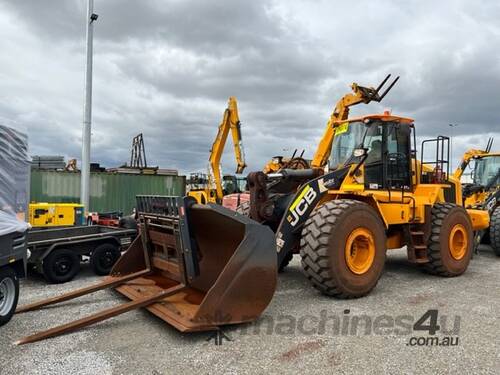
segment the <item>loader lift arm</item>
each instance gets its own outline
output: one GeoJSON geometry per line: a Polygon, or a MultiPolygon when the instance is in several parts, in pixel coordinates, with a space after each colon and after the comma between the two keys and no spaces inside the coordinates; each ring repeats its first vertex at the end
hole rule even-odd
{"type": "Polygon", "coordinates": [[[237,165],[236,174],[242,174],[246,166],[243,147],[242,143],[241,128],[237,106],[237,101],[235,97],[229,97],[228,107],[224,113],[223,119],[218,129],[218,132],[211,149],[209,160],[211,171],[209,174],[209,182],[211,178],[215,184],[217,201],[222,203],[223,195],[223,188],[222,179],[220,171],[220,162],[228,135],[230,130],[232,137],[235,157],[237,165]]]}
{"type": "Polygon", "coordinates": [[[319,168],[323,168],[326,164],[329,158],[331,152],[332,144],[335,132],[335,123],[347,119],[349,115],[349,108],[360,103],[368,104],[373,101],[377,102],[381,102],[388,92],[389,92],[399,79],[399,76],[394,79],[386,90],[381,95],[379,92],[392,75],[390,73],[379,85],[376,89],[371,87],[364,87],[354,83],[351,86],[353,92],[345,95],[337,102],[335,108],[328,121],[323,135],[319,143],[311,165],[312,169],[319,168]]]}

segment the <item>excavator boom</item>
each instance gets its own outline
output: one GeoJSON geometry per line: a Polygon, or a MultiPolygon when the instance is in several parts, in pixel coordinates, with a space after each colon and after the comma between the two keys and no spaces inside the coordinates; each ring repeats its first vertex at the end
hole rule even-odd
{"type": "Polygon", "coordinates": [[[222,122],[219,126],[217,135],[211,149],[209,160],[211,170],[209,176],[214,182],[216,187],[217,201],[221,202],[223,197],[223,190],[222,179],[220,171],[220,162],[224,149],[229,132],[231,132],[237,166],[236,173],[241,174],[246,166],[242,142],[240,122],[237,106],[237,101],[235,97],[229,97],[228,108],[225,110],[222,122]]]}

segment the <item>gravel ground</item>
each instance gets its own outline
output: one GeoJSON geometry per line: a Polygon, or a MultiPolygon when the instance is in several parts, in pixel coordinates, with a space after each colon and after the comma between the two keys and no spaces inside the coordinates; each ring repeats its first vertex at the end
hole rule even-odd
{"type": "MultiPolygon", "coordinates": [[[[232,339],[216,346],[207,333],[181,334],[146,311],[133,311],[71,334],[24,346],[14,346],[12,342],[26,335],[89,314],[125,300],[112,291],[103,291],[41,311],[22,314],[0,329],[0,374],[120,374],[247,373],[416,373],[453,373],[500,374],[500,261],[489,248],[482,248],[480,256],[475,256],[466,274],[458,278],[446,279],[425,274],[406,262],[403,249],[389,253],[386,270],[375,290],[365,298],[347,301],[331,299],[318,294],[301,274],[299,258],[295,257],[287,271],[280,275],[278,288],[271,304],[257,323],[224,329],[223,333],[232,339]],[[411,325],[429,309],[437,309],[441,330],[434,336],[443,341],[447,335],[458,341],[457,346],[408,346],[411,337],[430,337],[426,331],[411,331],[411,325]],[[346,324],[348,335],[336,331],[334,325],[335,318],[346,324]],[[355,320],[359,320],[358,331],[352,331],[355,320]],[[406,322],[408,329],[404,330],[401,322],[406,322]]],[[[20,305],[96,282],[96,278],[86,266],[77,279],[64,285],[47,285],[39,277],[22,281],[20,305]]]]}

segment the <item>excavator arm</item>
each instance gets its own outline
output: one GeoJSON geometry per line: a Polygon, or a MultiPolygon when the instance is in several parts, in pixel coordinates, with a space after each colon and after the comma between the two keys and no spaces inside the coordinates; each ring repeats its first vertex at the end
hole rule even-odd
{"type": "Polygon", "coordinates": [[[220,171],[220,162],[224,149],[226,141],[230,131],[233,139],[234,150],[237,166],[236,173],[241,174],[246,166],[242,142],[239,116],[237,106],[237,102],[235,97],[229,97],[228,108],[225,110],[222,122],[219,126],[217,135],[211,149],[209,160],[211,170],[209,174],[209,180],[212,179],[216,187],[217,201],[221,202],[223,197],[223,190],[222,179],[220,171]]]}
{"type": "Polygon", "coordinates": [[[391,75],[389,74],[381,83],[377,88],[359,86],[354,82],[351,87],[353,92],[345,95],[337,102],[334,110],[328,122],[324,133],[319,143],[311,165],[312,168],[323,168],[328,161],[330,155],[335,132],[335,124],[339,121],[346,120],[349,115],[349,108],[355,105],[362,103],[367,104],[373,101],[380,102],[392,88],[399,79],[399,76],[395,78],[393,82],[389,86],[380,96],[379,92],[381,89],[389,79],[391,75]]]}

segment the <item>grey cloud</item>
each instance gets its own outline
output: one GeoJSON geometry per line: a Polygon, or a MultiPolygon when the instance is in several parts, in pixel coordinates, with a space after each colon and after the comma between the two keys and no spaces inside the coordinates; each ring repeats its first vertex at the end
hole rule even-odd
{"type": "MultiPolygon", "coordinates": [[[[95,26],[93,160],[112,167],[127,161],[131,139],[136,133],[144,132],[149,161],[164,167],[174,167],[186,172],[205,168],[210,148],[229,95],[238,97],[249,170],[261,168],[265,161],[275,154],[291,154],[295,148],[306,149],[306,156],[311,157],[336,100],[349,90],[350,82],[374,85],[388,73],[400,74],[402,79],[381,105],[357,106],[351,110],[354,115],[390,109],[395,113],[415,118],[419,138],[449,133],[448,122],[459,123],[455,136],[455,157],[469,146],[482,147],[486,134],[499,135],[498,115],[500,64],[495,52],[500,46],[500,29],[496,21],[500,15],[500,6],[493,2],[485,2],[473,7],[466,1],[445,2],[425,1],[405,3],[389,0],[378,3],[362,0],[356,3],[284,1],[141,1],[95,0],[95,10],[100,16],[95,26]]],[[[32,153],[57,153],[79,157],[80,150],[83,79],[85,1],[11,1],[0,2],[0,24],[8,41],[0,58],[2,82],[8,90],[0,93],[0,117],[28,124],[32,153]],[[13,53],[19,61],[19,70],[9,57],[13,53]]],[[[223,162],[231,173],[234,163],[229,146],[223,162]]]]}

